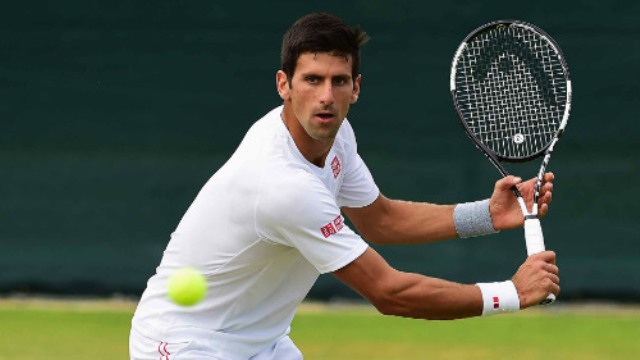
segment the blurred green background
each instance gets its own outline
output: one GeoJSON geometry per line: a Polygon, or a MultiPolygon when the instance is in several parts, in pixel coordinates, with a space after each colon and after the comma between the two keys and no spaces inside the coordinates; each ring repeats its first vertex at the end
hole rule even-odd
{"type": "MultiPolygon", "coordinates": [[[[363,49],[362,94],[349,116],[358,137],[359,149],[385,196],[449,204],[488,197],[499,174],[472,146],[458,124],[448,89],[450,61],[460,41],[477,26],[498,19],[520,19],[541,26],[558,41],[568,60],[574,87],[573,109],[567,130],[549,166],[557,176],[552,212],[542,221],[548,247],[558,252],[564,300],[605,299],[624,301],[640,300],[640,234],[638,222],[640,131],[637,107],[640,94],[640,4],[632,1],[590,1],[484,2],[460,0],[434,3],[402,1],[133,1],[27,1],[0,4],[0,293],[107,295],[115,293],[139,295],[159,261],[169,236],[202,185],[230,155],[252,123],[280,102],[275,86],[281,36],[295,19],[311,11],[331,11],[368,32],[372,39],[363,49]]],[[[397,268],[465,282],[500,280],[511,276],[526,255],[521,231],[513,230],[490,237],[452,241],[431,245],[376,248],[397,268]]],[[[358,297],[330,276],[323,276],[311,292],[312,298],[358,297]]],[[[522,177],[533,176],[535,169],[523,169],[522,177]]]]}

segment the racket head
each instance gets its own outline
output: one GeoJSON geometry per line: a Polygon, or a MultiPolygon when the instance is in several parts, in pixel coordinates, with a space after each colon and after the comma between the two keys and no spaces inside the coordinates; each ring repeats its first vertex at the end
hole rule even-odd
{"type": "Polygon", "coordinates": [[[458,116],[467,134],[479,149],[505,174],[504,168],[499,165],[498,161],[517,162],[529,161],[541,156],[564,130],[569,115],[572,89],[567,63],[559,45],[545,32],[537,26],[518,20],[499,20],[480,26],[469,34],[458,47],[452,62],[450,88],[458,116]]]}

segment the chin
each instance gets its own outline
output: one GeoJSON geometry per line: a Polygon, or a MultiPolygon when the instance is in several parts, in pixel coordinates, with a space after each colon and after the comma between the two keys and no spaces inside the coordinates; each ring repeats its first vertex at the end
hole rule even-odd
{"type": "Polygon", "coordinates": [[[333,141],[337,135],[337,131],[317,131],[313,133],[310,133],[309,136],[315,140],[320,141],[333,141]]]}

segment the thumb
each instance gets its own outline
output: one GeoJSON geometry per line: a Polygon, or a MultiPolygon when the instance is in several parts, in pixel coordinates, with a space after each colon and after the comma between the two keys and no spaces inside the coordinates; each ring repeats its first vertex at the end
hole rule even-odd
{"type": "Polygon", "coordinates": [[[522,182],[522,179],[519,177],[511,175],[509,175],[500,180],[496,183],[496,188],[498,188],[504,190],[508,190],[512,188],[514,186],[522,182]]]}

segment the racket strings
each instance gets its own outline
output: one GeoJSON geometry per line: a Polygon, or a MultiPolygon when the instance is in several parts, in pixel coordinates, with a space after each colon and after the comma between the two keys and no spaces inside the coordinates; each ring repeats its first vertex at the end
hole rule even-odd
{"type": "Polygon", "coordinates": [[[543,151],[553,139],[563,117],[567,91],[563,65],[556,50],[545,38],[536,33],[517,27],[504,27],[483,33],[469,42],[458,60],[455,79],[457,97],[461,113],[469,129],[478,139],[492,150],[505,158],[525,158],[543,151]]]}

